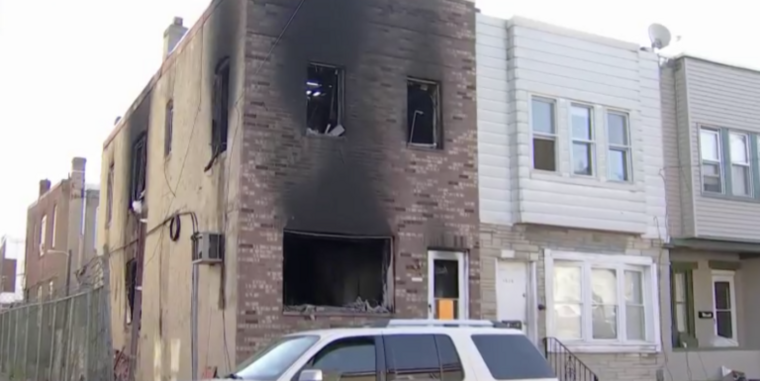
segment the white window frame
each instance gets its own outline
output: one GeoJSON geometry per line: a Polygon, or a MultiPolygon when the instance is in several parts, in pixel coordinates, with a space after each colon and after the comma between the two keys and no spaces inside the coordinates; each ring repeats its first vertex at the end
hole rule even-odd
{"type": "Polygon", "coordinates": [[[56,247],[56,232],[57,224],[58,212],[57,205],[54,205],[53,211],[52,214],[52,231],[51,246],[54,250],[56,247]]]}
{"type": "Polygon", "coordinates": [[[719,129],[707,127],[700,127],[699,130],[699,147],[698,147],[700,155],[700,174],[701,192],[711,194],[724,194],[726,186],[725,181],[725,174],[723,168],[723,160],[722,137],[719,129]],[[721,191],[719,192],[706,191],[704,187],[704,176],[703,166],[704,164],[713,165],[717,165],[719,172],[719,179],[721,186],[721,191]],[[702,133],[705,132],[716,135],[717,141],[717,154],[718,160],[717,162],[710,159],[705,159],[702,155],[702,133]]]}
{"type": "Polygon", "coordinates": [[[597,175],[596,162],[596,140],[595,111],[594,106],[577,102],[573,102],[570,104],[569,111],[570,116],[568,119],[568,134],[570,137],[570,173],[574,176],[589,178],[596,177],[597,175]],[[575,138],[572,117],[572,113],[574,108],[581,108],[589,111],[589,118],[590,140],[575,138]],[[576,143],[588,145],[590,152],[590,174],[580,174],[575,172],[574,163],[574,146],[576,143]]]}
{"type": "Polygon", "coordinates": [[[557,173],[560,171],[559,164],[559,141],[557,117],[557,100],[553,98],[536,95],[530,97],[530,101],[529,108],[530,112],[529,116],[529,120],[531,136],[531,169],[534,170],[547,173],[557,173]],[[549,140],[554,142],[554,152],[555,162],[553,171],[537,168],[535,168],[535,154],[534,139],[537,138],[544,140],[549,140]],[[535,101],[543,102],[551,105],[553,121],[553,133],[535,132],[533,124],[533,112],[534,114],[533,102],[535,101]]]}
{"type": "Polygon", "coordinates": [[[736,194],[733,183],[731,185],[731,196],[752,198],[754,190],[753,187],[753,180],[751,164],[751,159],[750,136],[746,133],[734,131],[729,131],[729,150],[728,155],[732,173],[730,174],[733,180],[733,167],[735,166],[744,168],[748,176],[746,177],[748,194],[736,194]],[[730,139],[735,136],[740,137],[744,140],[744,148],[747,161],[745,162],[735,162],[735,161],[732,155],[733,148],[731,145],[732,140],[730,139]]]}
{"type": "Polygon", "coordinates": [[[40,226],[39,246],[40,250],[40,256],[44,255],[44,249],[46,248],[46,244],[47,222],[47,215],[43,215],[41,219],[40,226]]]}
{"type": "Polygon", "coordinates": [[[607,154],[608,171],[607,176],[609,180],[614,182],[629,183],[633,181],[632,144],[632,139],[630,118],[630,114],[627,112],[611,109],[607,109],[605,113],[605,123],[607,134],[608,149],[607,154]],[[621,116],[625,119],[625,134],[628,145],[624,145],[610,142],[609,135],[609,118],[610,114],[621,116]],[[611,151],[623,152],[626,159],[626,169],[627,179],[622,181],[614,179],[610,176],[610,171],[609,160],[611,151]]]}
{"type": "Polygon", "coordinates": [[[711,284],[712,302],[714,334],[718,338],[718,328],[717,311],[715,289],[715,283],[719,281],[722,282],[726,282],[729,284],[731,313],[732,333],[732,338],[723,338],[732,341],[733,346],[739,346],[737,338],[737,313],[735,279],[735,271],[725,270],[712,270],[712,279],[711,284]]]}
{"type": "Polygon", "coordinates": [[[596,353],[655,353],[661,351],[658,274],[656,262],[650,257],[622,255],[618,254],[591,254],[574,252],[556,251],[544,249],[545,277],[546,277],[545,288],[547,307],[546,320],[547,336],[553,336],[555,329],[553,313],[554,307],[554,299],[553,295],[554,285],[554,261],[571,262],[578,262],[582,270],[582,340],[564,340],[560,338],[566,346],[577,352],[596,353]],[[617,273],[618,299],[619,312],[617,315],[618,339],[612,340],[592,339],[591,296],[590,288],[591,268],[604,268],[615,269],[617,273]],[[626,270],[643,271],[642,281],[645,310],[645,323],[646,341],[626,340],[625,291],[625,279],[624,274],[626,270]]]}
{"type": "Polygon", "coordinates": [[[435,318],[434,269],[434,260],[452,260],[458,262],[459,299],[458,306],[458,319],[469,319],[469,266],[466,255],[462,252],[432,251],[428,252],[428,318],[433,319],[435,318]]]}

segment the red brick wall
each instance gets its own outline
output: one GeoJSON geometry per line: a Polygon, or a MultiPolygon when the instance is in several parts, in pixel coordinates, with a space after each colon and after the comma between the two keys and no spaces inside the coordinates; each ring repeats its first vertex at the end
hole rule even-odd
{"type": "Polygon", "coordinates": [[[26,287],[29,291],[30,297],[36,297],[38,286],[43,285],[46,293],[48,282],[52,279],[56,279],[56,290],[64,286],[62,282],[65,278],[67,267],[67,256],[57,251],[65,252],[67,235],[69,195],[68,181],[64,180],[52,188],[34,204],[28,208],[27,217],[27,227],[25,251],[25,265],[26,287]],[[48,253],[40,257],[40,238],[41,220],[43,215],[47,216],[46,242],[48,253]],[[56,241],[56,247],[52,248],[53,228],[53,210],[57,204],[56,241]]]}
{"type": "Polygon", "coordinates": [[[427,317],[427,250],[431,247],[467,251],[470,264],[470,317],[480,317],[476,155],[475,50],[474,34],[475,12],[473,3],[465,0],[317,0],[307,1],[267,63],[256,73],[277,35],[291,15],[298,1],[260,1],[248,3],[247,63],[244,129],[232,146],[242,154],[241,199],[239,204],[237,345],[239,361],[271,337],[293,330],[359,322],[368,317],[357,315],[329,316],[291,316],[282,314],[282,232],[284,228],[343,234],[389,234],[395,236],[395,304],[397,317],[427,317]],[[338,139],[305,135],[305,78],[309,60],[345,67],[345,136],[338,139]],[[410,76],[442,82],[444,145],[442,150],[413,149],[406,146],[406,78],[410,76]]]}

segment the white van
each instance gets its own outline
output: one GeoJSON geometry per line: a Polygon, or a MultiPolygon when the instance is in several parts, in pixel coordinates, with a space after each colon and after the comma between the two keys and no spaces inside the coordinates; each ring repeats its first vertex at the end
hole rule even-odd
{"type": "Polygon", "coordinates": [[[366,327],[317,330],[297,333],[284,336],[246,361],[232,374],[225,378],[260,381],[405,381],[428,380],[455,381],[483,381],[506,380],[557,381],[554,372],[537,348],[522,332],[495,322],[475,320],[385,320],[381,323],[366,327]]]}

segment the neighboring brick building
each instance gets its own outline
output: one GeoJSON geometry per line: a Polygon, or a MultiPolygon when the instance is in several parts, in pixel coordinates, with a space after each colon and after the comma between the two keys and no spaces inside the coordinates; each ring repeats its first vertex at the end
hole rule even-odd
{"type": "Polygon", "coordinates": [[[21,301],[23,298],[24,276],[23,272],[24,256],[24,241],[7,236],[3,236],[0,240],[0,305],[8,305],[15,302],[21,301]]]}
{"type": "Polygon", "coordinates": [[[26,276],[25,295],[32,300],[42,297],[60,296],[67,292],[66,285],[75,290],[77,283],[75,272],[95,255],[94,223],[99,195],[98,189],[90,189],[85,184],[85,158],[73,158],[71,170],[68,178],[51,187],[51,182],[46,179],[40,181],[38,199],[28,207],[25,252],[25,272],[26,276]],[[84,228],[89,227],[89,231],[84,228]]]}
{"type": "MultiPolygon", "coordinates": [[[[138,350],[138,380],[162,377],[190,378],[192,316],[191,218],[182,215],[180,233],[168,227],[172,213],[193,212],[202,232],[225,232],[225,265],[198,267],[198,367],[219,367],[222,373],[276,335],[299,329],[356,323],[376,317],[480,316],[475,103],[475,7],[471,0],[327,0],[305,1],[280,41],[277,37],[299,5],[293,1],[216,0],[170,55],[104,144],[101,196],[108,201],[99,218],[99,242],[112,256],[114,346],[138,350]]],[[[179,19],[165,33],[168,52],[184,31],[179,19]]]]}

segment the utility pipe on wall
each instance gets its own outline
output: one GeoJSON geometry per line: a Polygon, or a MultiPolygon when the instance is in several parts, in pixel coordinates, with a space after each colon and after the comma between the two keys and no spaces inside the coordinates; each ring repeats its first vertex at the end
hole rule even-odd
{"type": "Polygon", "coordinates": [[[198,380],[198,306],[199,272],[198,264],[194,263],[192,265],[192,280],[191,303],[191,352],[192,380],[198,380]]]}

